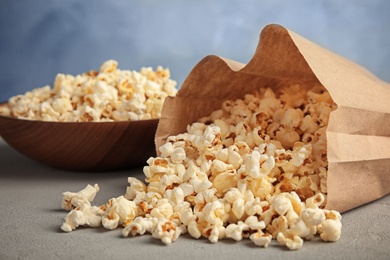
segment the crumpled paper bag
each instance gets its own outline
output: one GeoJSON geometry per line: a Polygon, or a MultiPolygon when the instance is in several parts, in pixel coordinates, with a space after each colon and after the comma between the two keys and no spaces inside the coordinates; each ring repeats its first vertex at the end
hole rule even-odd
{"type": "Polygon", "coordinates": [[[201,60],[192,70],[184,82],[176,97],[168,97],[165,102],[155,138],[157,152],[168,136],[185,132],[188,125],[220,108],[224,100],[242,98],[245,94],[261,87],[270,87],[275,89],[287,83],[319,83],[327,89],[338,107],[330,116],[327,132],[328,148],[328,191],[326,208],[344,212],[379,198],[390,193],[390,84],[382,81],[360,66],[319,46],[280,25],[268,25],[262,30],[258,47],[253,57],[247,65],[215,56],[208,56],[201,60]]]}

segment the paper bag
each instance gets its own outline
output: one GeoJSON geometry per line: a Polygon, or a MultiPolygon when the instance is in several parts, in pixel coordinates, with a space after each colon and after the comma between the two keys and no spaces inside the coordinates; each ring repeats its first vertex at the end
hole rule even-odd
{"type": "Polygon", "coordinates": [[[164,105],[155,140],[157,150],[165,141],[168,136],[185,132],[188,125],[220,108],[223,101],[227,99],[237,99],[261,87],[271,87],[275,89],[287,83],[319,83],[327,89],[338,107],[330,116],[327,132],[328,148],[328,191],[326,208],[344,212],[379,198],[390,193],[390,84],[383,82],[363,68],[317,45],[289,30],[278,25],[267,25],[261,33],[259,45],[253,57],[247,65],[215,56],[208,56],[201,60],[192,70],[184,82],[176,97],[168,97],[164,105]]]}

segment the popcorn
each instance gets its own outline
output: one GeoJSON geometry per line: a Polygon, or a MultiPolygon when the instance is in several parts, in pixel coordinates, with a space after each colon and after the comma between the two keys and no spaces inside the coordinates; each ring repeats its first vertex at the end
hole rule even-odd
{"type": "Polygon", "coordinates": [[[150,214],[152,217],[161,218],[167,218],[173,214],[173,209],[172,204],[169,203],[168,199],[159,199],[153,207],[153,208],[150,213],[150,214]]]}
{"type": "Polygon", "coordinates": [[[292,210],[292,206],[291,201],[286,197],[281,195],[277,195],[279,196],[274,197],[271,203],[271,204],[273,208],[280,216],[284,216],[289,210],[292,210]]]}
{"type": "Polygon", "coordinates": [[[281,233],[278,233],[277,240],[280,244],[287,247],[291,250],[295,250],[300,249],[303,245],[303,241],[301,237],[297,235],[292,234],[292,233],[287,236],[283,233],[279,232],[281,233]]]}
{"type": "MultiPolygon", "coordinates": [[[[221,239],[230,238],[238,241],[248,238],[257,246],[268,247],[273,239],[291,250],[296,250],[302,247],[304,242],[318,235],[325,241],[337,241],[341,233],[341,216],[337,211],[325,210],[327,169],[326,150],[326,134],[327,118],[335,106],[328,95],[317,87],[308,90],[301,85],[295,84],[275,92],[270,89],[260,89],[257,93],[245,95],[244,99],[223,102],[222,108],[188,126],[186,133],[168,137],[166,143],[159,148],[162,155],[148,159],[144,171],[146,184],[132,177],[128,178],[129,185],[124,196],[113,199],[103,206],[93,208],[90,204],[98,189],[90,186],[86,195],[67,194],[65,208],[72,209],[63,226],[65,231],[70,231],[81,225],[101,225],[110,229],[122,224],[124,236],[133,236],[147,233],[167,244],[174,242],[182,234],[187,233],[194,238],[207,237],[211,243],[216,243],[221,239]]],[[[128,86],[123,82],[120,92],[128,90],[134,97],[137,85],[128,86]]],[[[150,95],[156,95],[157,84],[148,83],[147,90],[150,95]]],[[[148,70],[147,76],[153,78],[152,72],[148,70]]],[[[114,63],[106,67],[114,70],[114,63]]],[[[96,103],[92,100],[84,102],[96,103]]]]}
{"type": "Polygon", "coordinates": [[[221,226],[213,226],[211,229],[209,237],[208,237],[210,242],[212,243],[216,243],[219,242],[217,241],[226,237],[226,230],[224,226],[220,225],[221,226]]]}
{"type": "Polygon", "coordinates": [[[244,216],[245,212],[245,203],[244,199],[239,198],[233,202],[232,208],[232,212],[235,216],[238,219],[240,219],[244,216]]]}
{"type": "Polygon", "coordinates": [[[61,227],[62,230],[66,232],[70,232],[80,226],[86,225],[92,227],[97,227],[101,225],[102,220],[100,216],[99,215],[99,208],[95,207],[92,207],[88,204],[82,204],[82,205],[75,208],[76,209],[71,210],[69,214],[66,216],[65,221],[61,227]]]}
{"type": "Polygon", "coordinates": [[[292,234],[295,236],[304,237],[302,238],[309,237],[310,235],[310,229],[302,219],[299,219],[297,218],[290,222],[290,226],[288,230],[283,233],[287,234],[286,233],[292,234]]]}
{"type": "Polygon", "coordinates": [[[199,224],[195,221],[197,220],[193,220],[188,223],[188,227],[187,230],[189,234],[193,237],[197,239],[201,237],[202,234],[199,228],[199,224]]]}
{"type": "MultiPolygon", "coordinates": [[[[249,216],[257,215],[261,215],[263,211],[263,208],[264,206],[268,206],[268,202],[266,201],[260,201],[260,198],[258,197],[255,198],[251,192],[249,191],[248,191],[251,196],[250,198],[246,197],[245,206],[245,213],[249,216]]],[[[247,192],[246,194],[248,194],[247,192]]]]}
{"type": "Polygon", "coordinates": [[[230,206],[223,200],[214,200],[216,201],[209,202],[205,205],[202,211],[203,211],[205,221],[209,224],[214,225],[223,225],[227,220],[229,216],[228,213],[230,210],[230,206]]]}
{"type": "Polygon", "coordinates": [[[260,231],[266,228],[264,221],[259,221],[257,217],[253,215],[251,216],[250,216],[245,220],[245,224],[248,225],[251,230],[255,230],[260,231]]]}
{"type": "Polygon", "coordinates": [[[303,210],[302,209],[301,216],[302,220],[309,226],[311,227],[313,226],[317,226],[324,222],[326,218],[325,215],[325,213],[320,209],[307,208],[303,210]]]}
{"type": "Polygon", "coordinates": [[[280,216],[278,217],[273,219],[271,223],[268,225],[267,226],[267,231],[271,234],[273,238],[276,238],[279,233],[282,232],[282,233],[286,231],[288,229],[288,225],[290,221],[284,216],[280,216]]]}
{"type": "Polygon", "coordinates": [[[180,230],[174,223],[163,218],[160,218],[158,222],[156,227],[152,233],[153,237],[160,239],[165,244],[170,244],[178,238],[181,232],[181,228],[180,230]]]}
{"type": "Polygon", "coordinates": [[[61,204],[62,209],[69,210],[71,210],[76,207],[86,204],[90,205],[90,203],[95,197],[100,188],[99,187],[97,183],[93,186],[88,184],[85,188],[76,193],[70,192],[68,191],[63,193],[63,196],[61,204]]]}
{"type": "Polygon", "coordinates": [[[29,91],[22,95],[18,95],[10,98],[7,107],[0,108],[0,115],[15,117],[22,119],[63,122],[86,122],[142,120],[159,118],[161,113],[162,105],[166,97],[176,95],[176,82],[170,79],[169,69],[164,69],[159,65],[155,71],[151,68],[141,68],[141,72],[117,69],[118,62],[114,60],[108,60],[102,64],[99,71],[92,71],[75,76],[62,74],[57,74],[53,84],[53,89],[47,86],[29,91]]]}
{"type": "Polygon", "coordinates": [[[270,243],[272,239],[272,236],[268,234],[265,234],[261,232],[255,232],[257,233],[253,233],[250,237],[250,240],[254,242],[255,245],[265,247],[263,248],[267,248],[270,243]]]}
{"type": "Polygon", "coordinates": [[[0,115],[7,116],[11,116],[11,111],[9,107],[5,106],[0,106],[0,115]]]}
{"type": "Polygon", "coordinates": [[[122,232],[123,236],[127,237],[128,235],[134,236],[138,234],[141,235],[145,234],[147,232],[152,232],[156,227],[158,222],[158,218],[149,218],[137,217],[137,218],[123,229],[122,232]]]}
{"type": "Polygon", "coordinates": [[[144,192],[146,191],[146,186],[144,183],[133,177],[128,177],[128,182],[130,185],[127,189],[126,191],[125,198],[131,200],[131,199],[135,199],[137,195],[137,193],[144,192]]]}
{"type": "Polygon", "coordinates": [[[173,163],[178,164],[182,163],[186,158],[186,154],[184,149],[179,147],[174,149],[171,154],[171,160],[173,163]]]}
{"type": "Polygon", "coordinates": [[[233,224],[229,224],[226,228],[226,237],[231,238],[237,241],[238,241],[242,240],[244,236],[244,232],[249,230],[249,226],[243,222],[241,221],[240,220],[237,224],[231,223],[233,224]]]}
{"type": "Polygon", "coordinates": [[[227,192],[231,187],[235,187],[237,184],[237,172],[236,174],[235,170],[230,170],[225,172],[224,172],[217,175],[214,180],[213,183],[214,187],[216,188],[218,193],[222,195],[221,196],[227,192]]]}
{"type": "Polygon", "coordinates": [[[119,196],[121,197],[110,199],[106,205],[106,209],[102,217],[102,223],[105,228],[110,229],[115,229],[120,222],[124,226],[125,226],[132,222],[138,214],[138,210],[135,203],[132,201],[128,200],[123,196],[119,196]]]}
{"type": "Polygon", "coordinates": [[[174,189],[170,190],[166,190],[165,194],[164,192],[164,197],[168,199],[172,204],[176,205],[181,203],[184,202],[185,197],[183,189],[180,187],[175,187],[174,189]]]}
{"type": "Polygon", "coordinates": [[[192,184],[196,193],[201,193],[201,192],[206,190],[212,187],[213,185],[214,184],[207,179],[202,179],[204,180],[198,179],[191,179],[190,182],[190,184],[192,184]]]}
{"type": "Polygon", "coordinates": [[[327,219],[322,225],[322,232],[320,236],[324,241],[335,241],[339,240],[341,233],[341,222],[331,219],[327,219]]]}

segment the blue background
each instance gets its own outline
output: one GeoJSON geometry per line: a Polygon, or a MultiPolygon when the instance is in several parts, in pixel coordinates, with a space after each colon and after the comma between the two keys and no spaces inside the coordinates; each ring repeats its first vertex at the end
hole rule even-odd
{"type": "Polygon", "coordinates": [[[116,59],[119,63],[119,68],[139,70],[143,66],[153,66],[162,65],[170,68],[173,79],[178,80],[178,88],[195,64],[208,54],[213,54],[246,63],[250,60],[256,48],[260,31],[267,24],[278,23],[315,42],[363,66],[384,80],[390,81],[390,0],[346,0],[342,1],[334,0],[259,1],[253,0],[239,1],[173,0],[158,1],[154,0],[133,1],[122,0],[0,0],[0,101],[4,101],[14,95],[48,84],[52,86],[55,75],[61,73],[79,74],[93,69],[97,70],[102,62],[108,59],[116,59]]]}

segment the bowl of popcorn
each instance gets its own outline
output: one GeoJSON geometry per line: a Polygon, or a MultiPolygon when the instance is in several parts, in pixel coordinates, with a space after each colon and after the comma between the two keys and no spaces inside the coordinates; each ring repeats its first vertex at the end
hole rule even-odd
{"type": "Polygon", "coordinates": [[[149,157],[155,155],[154,137],[161,111],[165,98],[176,94],[176,82],[170,78],[170,71],[160,66],[155,70],[150,67],[143,67],[140,71],[120,70],[116,60],[108,60],[102,64],[99,71],[91,71],[75,76],[71,75],[59,74],[55,77],[53,88],[46,86],[10,98],[7,103],[0,104],[0,134],[7,143],[18,151],[30,158],[43,163],[60,169],[85,171],[110,170],[144,164],[149,157]]]}

